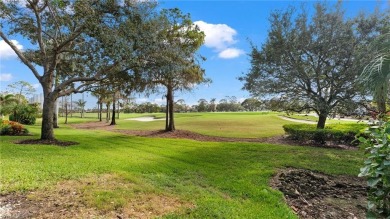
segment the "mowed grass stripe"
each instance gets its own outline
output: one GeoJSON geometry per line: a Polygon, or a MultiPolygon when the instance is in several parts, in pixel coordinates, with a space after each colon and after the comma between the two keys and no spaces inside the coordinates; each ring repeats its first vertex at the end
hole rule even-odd
{"type": "MultiPolygon", "coordinates": [[[[238,113],[179,113],[175,114],[176,129],[187,130],[210,136],[232,137],[239,138],[259,138],[285,134],[284,133],[282,126],[289,123],[296,123],[279,118],[277,113],[259,112],[240,112],[238,113]]],[[[141,121],[124,120],[125,116],[133,117],[134,114],[123,114],[120,120],[117,121],[118,124],[116,128],[120,129],[141,130],[161,130],[165,128],[165,121],[139,122],[141,121]]],[[[165,116],[162,114],[147,114],[144,116],[153,116],[158,117],[165,116]]],[[[135,114],[142,118],[143,114],[135,114]]]]}
{"type": "MultiPolygon", "coordinates": [[[[1,193],[49,188],[58,182],[71,179],[80,179],[93,175],[108,173],[119,174],[127,179],[138,183],[140,192],[148,193],[152,190],[174,195],[195,205],[189,209],[184,213],[174,213],[164,216],[168,218],[296,218],[284,202],[281,193],[272,189],[268,185],[271,176],[279,168],[289,166],[301,168],[308,168],[332,174],[345,174],[356,175],[362,160],[360,151],[353,151],[267,144],[200,142],[191,140],[142,138],[122,135],[105,131],[83,130],[76,130],[65,126],[60,129],[56,129],[56,136],[61,140],[79,141],[79,145],[64,148],[55,146],[27,145],[16,145],[11,142],[21,137],[1,137],[1,193]]],[[[31,130],[38,138],[39,126],[32,126],[31,130]]],[[[121,197],[118,193],[124,191],[113,191],[112,197],[121,197]]],[[[91,204],[99,201],[91,199],[91,204]]]]}

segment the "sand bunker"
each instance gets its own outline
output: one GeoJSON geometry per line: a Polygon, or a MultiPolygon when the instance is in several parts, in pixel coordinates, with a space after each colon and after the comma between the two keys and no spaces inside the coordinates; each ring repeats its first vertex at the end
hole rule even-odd
{"type": "Polygon", "coordinates": [[[163,118],[161,119],[155,119],[155,117],[137,117],[139,118],[134,118],[124,119],[126,120],[130,120],[144,122],[149,122],[153,121],[164,120],[163,118]]]}

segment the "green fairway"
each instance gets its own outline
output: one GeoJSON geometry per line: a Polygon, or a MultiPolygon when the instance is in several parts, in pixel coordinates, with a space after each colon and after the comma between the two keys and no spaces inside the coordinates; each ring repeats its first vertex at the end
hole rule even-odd
{"type": "MultiPolygon", "coordinates": [[[[277,113],[267,112],[242,112],[238,113],[176,113],[175,116],[176,129],[186,130],[195,132],[206,135],[227,137],[246,138],[253,138],[268,137],[278,135],[282,135],[284,132],[282,126],[288,123],[294,123],[296,122],[287,121],[280,118],[277,113]]],[[[154,114],[121,114],[119,120],[118,118],[116,128],[120,129],[141,130],[161,130],[165,128],[165,120],[158,120],[150,122],[145,122],[129,120],[124,120],[126,119],[138,117],[154,117],[160,119],[165,118],[165,114],[161,113],[154,114]]],[[[97,121],[97,115],[88,115],[88,121],[97,121]]],[[[62,117],[60,121],[64,121],[62,117]]],[[[76,118],[77,121],[81,120],[76,118]]]]}
{"type": "MultiPolygon", "coordinates": [[[[78,141],[79,145],[67,147],[36,145],[18,145],[11,143],[18,139],[26,139],[32,137],[1,137],[1,193],[41,190],[50,191],[58,184],[77,180],[75,184],[81,186],[83,182],[89,181],[81,188],[83,200],[88,206],[103,212],[125,208],[131,200],[142,195],[155,194],[174,198],[184,204],[175,211],[163,216],[167,218],[297,218],[285,203],[281,193],[270,188],[268,184],[271,176],[280,168],[289,166],[317,170],[327,173],[357,175],[362,159],[362,151],[341,150],[293,146],[247,143],[237,143],[199,142],[191,140],[181,140],[132,137],[106,131],[86,130],[78,130],[62,125],[60,129],[55,129],[56,137],[61,140],[78,141]],[[100,188],[93,182],[88,182],[96,177],[106,179],[108,185],[100,188]]],[[[237,129],[225,135],[232,136],[241,131],[240,137],[249,136],[255,137],[263,125],[272,130],[267,135],[277,134],[285,122],[273,115],[260,125],[256,122],[261,122],[262,114],[241,114],[236,118],[226,113],[215,114],[209,113],[191,119],[191,114],[182,114],[177,118],[178,128],[185,127],[207,134],[210,129],[214,135],[228,131],[220,129],[228,124],[237,129]],[[252,130],[248,127],[241,128],[242,124],[253,124],[252,136],[245,133],[252,130]],[[219,118],[217,122],[212,118],[219,118]]],[[[141,127],[137,124],[146,124],[140,129],[151,129],[164,124],[159,122],[144,123],[120,120],[120,128],[141,127]]],[[[36,139],[39,135],[39,125],[28,127],[36,139]]]]}

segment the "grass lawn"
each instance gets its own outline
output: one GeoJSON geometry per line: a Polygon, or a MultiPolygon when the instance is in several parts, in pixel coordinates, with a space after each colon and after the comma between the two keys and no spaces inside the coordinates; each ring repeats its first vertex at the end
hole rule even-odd
{"type": "MultiPolygon", "coordinates": [[[[251,138],[268,137],[278,135],[282,135],[284,132],[282,126],[285,124],[294,122],[284,120],[278,117],[278,113],[268,112],[241,112],[237,113],[175,113],[175,121],[176,129],[186,130],[212,136],[232,137],[243,138],[251,138]]],[[[160,120],[149,122],[143,122],[131,120],[124,120],[130,118],[151,116],[157,118],[165,118],[165,114],[159,113],[154,114],[121,114],[119,120],[117,120],[117,128],[120,129],[143,130],[161,130],[165,128],[165,120],[160,120]]],[[[98,118],[95,114],[92,118],[98,118]]]]}
{"type": "MultiPolygon", "coordinates": [[[[318,117],[311,115],[293,114],[288,114],[290,115],[284,114],[281,115],[283,116],[294,119],[303,120],[307,121],[318,122],[318,117]]],[[[333,119],[327,118],[326,123],[329,124],[355,124],[358,122],[354,121],[342,120],[335,118],[333,119]]],[[[359,122],[362,123],[362,121],[359,122]]]]}
{"type": "MultiPolygon", "coordinates": [[[[0,140],[1,194],[36,190],[47,193],[67,184],[78,187],[82,194],[82,200],[87,206],[98,209],[101,213],[125,208],[135,199],[145,196],[169,197],[177,203],[182,203],[176,210],[162,216],[164,218],[297,218],[284,201],[281,193],[270,188],[268,184],[271,176],[281,167],[295,167],[316,170],[331,174],[342,174],[357,175],[363,160],[361,151],[342,150],[254,143],[234,143],[200,142],[189,140],[132,137],[106,131],[86,130],[76,130],[62,124],[60,129],[55,130],[56,137],[60,140],[79,141],[79,145],[64,147],[37,145],[18,145],[11,143],[18,139],[24,139],[32,137],[14,137],[2,136],[0,140]],[[97,183],[98,179],[104,180],[101,184],[97,183]]],[[[278,134],[285,121],[273,116],[254,118],[250,114],[237,116],[220,113],[208,113],[196,117],[177,116],[177,127],[203,133],[217,135],[224,132],[228,137],[237,134],[241,137],[256,136],[259,130],[264,130],[259,135],[269,136],[278,134]],[[253,130],[242,124],[253,124],[253,130]],[[261,118],[268,118],[264,122],[261,118]]],[[[120,120],[119,128],[130,128],[151,129],[164,124],[159,122],[144,123],[120,120]]],[[[39,135],[40,126],[28,126],[36,139],[39,135]]]]}

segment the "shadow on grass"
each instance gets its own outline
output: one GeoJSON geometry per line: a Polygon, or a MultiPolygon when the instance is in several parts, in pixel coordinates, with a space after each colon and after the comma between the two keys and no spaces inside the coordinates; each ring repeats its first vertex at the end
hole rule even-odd
{"type": "MultiPolygon", "coordinates": [[[[255,143],[237,143],[199,142],[191,140],[173,139],[162,139],[135,137],[102,131],[63,129],[57,135],[58,139],[65,140],[77,140],[80,144],[72,147],[62,148],[46,146],[20,147],[10,144],[3,146],[2,154],[3,166],[11,171],[6,174],[4,180],[11,183],[17,175],[23,183],[31,183],[34,187],[36,183],[48,181],[55,182],[69,178],[76,178],[93,173],[119,172],[152,185],[158,190],[174,194],[189,202],[193,203],[195,207],[187,211],[185,217],[200,218],[296,218],[284,202],[281,193],[271,189],[268,184],[270,178],[278,168],[289,166],[314,169],[328,173],[339,174],[345,173],[354,174],[358,171],[361,159],[356,151],[346,151],[255,143]]],[[[168,218],[180,218],[184,215],[169,215],[168,218]]]]}

